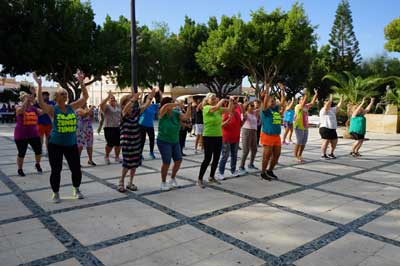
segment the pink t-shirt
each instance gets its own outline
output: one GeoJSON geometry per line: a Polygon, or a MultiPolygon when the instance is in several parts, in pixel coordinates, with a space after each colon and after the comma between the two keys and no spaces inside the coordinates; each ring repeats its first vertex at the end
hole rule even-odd
{"type": "MultiPolygon", "coordinates": [[[[223,138],[223,142],[228,143],[238,143],[240,140],[241,120],[241,110],[239,105],[238,108],[237,106],[232,114],[232,117],[229,123],[222,127],[223,138]]],[[[229,117],[229,113],[224,113],[223,116],[223,121],[226,121],[229,117]]]]}
{"type": "Polygon", "coordinates": [[[14,132],[14,138],[15,140],[19,140],[37,137],[39,137],[38,128],[38,111],[36,107],[32,106],[32,107],[27,108],[25,112],[21,115],[17,115],[16,120],[16,126],[14,132]]]}
{"type": "Polygon", "coordinates": [[[257,116],[255,114],[247,113],[246,116],[247,117],[246,120],[243,125],[243,128],[249,129],[253,129],[257,130],[258,121],[257,120],[257,116]]]}

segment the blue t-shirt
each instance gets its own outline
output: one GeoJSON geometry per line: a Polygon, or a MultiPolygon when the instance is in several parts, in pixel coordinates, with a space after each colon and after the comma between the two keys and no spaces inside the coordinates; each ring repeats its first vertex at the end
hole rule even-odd
{"type": "MultiPolygon", "coordinates": [[[[38,117],[38,124],[41,125],[51,125],[52,123],[52,121],[49,115],[47,114],[43,114],[38,117]]],[[[45,101],[46,104],[53,106],[55,106],[55,102],[53,101],[45,101]]],[[[36,107],[39,108],[40,108],[39,104],[35,104],[36,107]]]]}
{"type": "Polygon", "coordinates": [[[75,113],[71,106],[69,105],[66,106],[67,112],[65,113],[62,112],[58,105],[54,105],[54,117],[52,130],[50,134],[49,142],[57,145],[66,146],[74,146],[77,142],[76,132],[77,118],[75,113]]]}
{"type": "Polygon", "coordinates": [[[275,106],[274,108],[269,108],[261,112],[262,128],[262,132],[268,135],[280,135],[281,133],[281,116],[279,112],[279,106],[275,106]]]}
{"type": "Polygon", "coordinates": [[[288,122],[293,123],[294,119],[295,112],[294,111],[294,110],[290,109],[284,113],[284,117],[283,121],[286,122],[288,122]]]}
{"type": "Polygon", "coordinates": [[[154,127],[154,117],[158,110],[158,104],[151,104],[149,107],[144,110],[140,117],[139,122],[140,125],[146,127],[154,127]]]}

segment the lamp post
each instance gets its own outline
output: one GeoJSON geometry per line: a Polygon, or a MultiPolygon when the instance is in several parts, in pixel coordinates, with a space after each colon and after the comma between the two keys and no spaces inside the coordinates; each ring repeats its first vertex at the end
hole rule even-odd
{"type": "Polygon", "coordinates": [[[132,91],[136,93],[138,92],[137,83],[138,85],[137,78],[137,61],[136,42],[137,34],[136,27],[135,6],[135,0],[131,0],[131,69],[132,91]]]}

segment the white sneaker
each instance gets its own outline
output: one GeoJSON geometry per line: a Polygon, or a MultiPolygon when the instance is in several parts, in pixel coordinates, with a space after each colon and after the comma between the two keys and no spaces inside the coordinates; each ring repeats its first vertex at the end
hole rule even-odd
{"type": "Polygon", "coordinates": [[[225,179],[224,175],[218,172],[215,176],[215,179],[220,180],[225,180],[225,179]]]}
{"type": "Polygon", "coordinates": [[[169,182],[170,189],[171,188],[177,188],[178,186],[178,184],[175,178],[173,180],[172,178],[169,182]]]}
{"type": "Polygon", "coordinates": [[[230,176],[233,177],[239,177],[240,175],[241,174],[237,171],[236,170],[233,174],[232,172],[230,176]]]}
{"type": "Polygon", "coordinates": [[[171,189],[169,185],[165,182],[162,182],[161,185],[160,189],[162,190],[160,191],[169,191],[171,189]]]}
{"type": "Polygon", "coordinates": [[[104,161],[106,165],[110,165],[110,161],[109,157],[104,157],[104,161]]]}
{"type": "Polygon", "coordinates": [[[238,174],[241,176],[246,175],[248,173],[245,168],[239,168],[238,174]]]}
{"type": "Polygon", "coordinates": [[[115,157],[115,162],[118,163],[122,163],[122,159],[119,158],[121,157],[115,157]]]}

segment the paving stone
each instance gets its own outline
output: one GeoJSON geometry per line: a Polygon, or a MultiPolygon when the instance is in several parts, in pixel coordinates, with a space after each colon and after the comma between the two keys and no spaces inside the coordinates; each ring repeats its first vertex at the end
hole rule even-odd
{"type": "Polygon", "coordinates": [[[395,240],[400,238],[400,210],[394,210],[385,214],[385,215],[374,220],[362,227],[360,228],[362,229],[376,234],[388,238],[393,239],[395,240]]]}
{"type": "Polygon", "coordinates": [[[32,214],[19,200],[16,196],[12,195],[2,195],[4,196],[0,196],[0,220],[4,220],[32,214]]]}

